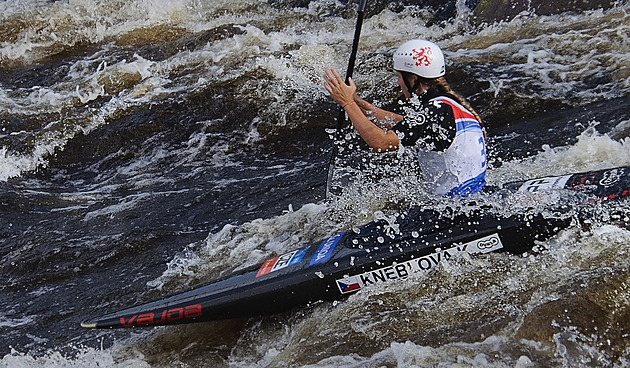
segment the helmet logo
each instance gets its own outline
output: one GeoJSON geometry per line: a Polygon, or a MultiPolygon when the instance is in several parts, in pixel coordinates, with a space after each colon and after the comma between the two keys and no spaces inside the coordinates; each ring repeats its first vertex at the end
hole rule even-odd
{"type": "Polygon", "coordinates": [[[433,59],[433,55],[432,51],[430,47],[422,47],[424,48],[416,49],[412,49],[413,55],[413,59],[416,60],[416,66],[420,66],[422,65],[427,66],[431,65],[433,59]]]}

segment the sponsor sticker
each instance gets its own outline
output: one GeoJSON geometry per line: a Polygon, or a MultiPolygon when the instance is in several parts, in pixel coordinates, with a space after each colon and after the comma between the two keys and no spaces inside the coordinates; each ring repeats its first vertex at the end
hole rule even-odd
{"type": "Polygon", "coordinates": [[[311,259],[310,266],[312,266],[329,260],[336,245],[345,233],[345,232],[325,239],[321,244],[311,259]]]}
{"type": "Polygon", "coordinates": [[[154,325],[161,324],[169,324],[172,322],[184,319],[193,319],[198,317],[202,317],[202,308],[201,304],[196,304],[194,305],[188,305],[181,307],[176,307],[154,312],[149,312],[133,315],[126,319],[125,316],[119,317],[119,321],[120,325],[125,327],[154,325]]]}
{"type": "Polygon", "coordinates": [[[258,277],[268,274],[271,272],[279,270],[287,267],[294,264],[301,262],[303,258],[309,247],[310,246],[270,259],[263,263],[263,264],[256,275],[258,277]]]}
{"type": "Polygon", "coordinates": [[[543,190],[560,189],[564,189],[565,185],[571,176],[567,175],[568,176],[553,177],[549,177],[537,179],[533,179],[525,182],[519,189],[519,191],[526,192],[537,192],[543,190]]]}
{"type": "Polygon", "coordinates": [[[337,285],[341,293],[345,294],[359,290],[365,287],[389,281],[405,278],[411,274],[419,272],[423,272],[427,273],[433,269],[442,262],[446,261],[455,255],[464,252],[472,254],[479,253],[486,253],[498,250],[504,248],[498,234],[493,234],[464,244],[454,246],[445,250],[426,255],[422,257],[399,263],[394,264],[378,269],[336,280],[337,285]]]}
{"type": "Polygon", "coordinates": [[[618,183],[624,174],[624,169],[622,168],[619,168],[604,172],[603,177],[599,182],[600,185],[605,187],[609,187],[614,185],[618,183]]]}
{"type": "Polygon", "coordinates": [[[499,234],[493,234],[482,238],[465,244],[464,252],[465,251],[472,254],[479,253],[487,253],[495,251],[504,248],[498,235],[499,234]]]}

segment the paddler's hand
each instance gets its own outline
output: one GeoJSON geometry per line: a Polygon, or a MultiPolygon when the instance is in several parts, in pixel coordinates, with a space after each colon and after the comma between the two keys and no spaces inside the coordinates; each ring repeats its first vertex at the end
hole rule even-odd
{"type": "Polygon", "coordinates": [[[356,86],[351,78],[349,78],[349,85],[346,84],[343,79],[333,67],[332,69],[326,71],[324,77],[324,86],[331,96],[340,106],[345,107],[353,103],[356,90],[356,86]]]}

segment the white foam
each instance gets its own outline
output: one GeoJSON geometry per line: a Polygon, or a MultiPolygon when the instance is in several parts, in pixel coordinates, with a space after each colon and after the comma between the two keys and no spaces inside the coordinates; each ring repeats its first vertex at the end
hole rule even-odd
{"type": "Polygon", "coordinates": [[[542,151],[538,154],[527,159],[504,162],[501,167],[487,171],[488,182],[495,184],[543,176],[547,173],[553,173],[557,175],[630,165],[630,138],[619,140],[612,139],[609,135],[599,133],[596,128],[596,124],[592,124],[590,128],[584,130],[580,135],[577,142],[573,146],[550,147],[546,145],[542,147],[542,151]]]}
{"type": "Polygon", "coordinates": [[[8,318],[4,317],[0,319],[0,327],[17,327],[33,323],[36,319],[36,317],[34,316],[24,316],[26,317],[16,318],[8,318]]]}
{"type": "Polygon", "coordinates": [[[39,163],[38,162],[34,162],[28,158],[20,156],[15,156],[7,153],[6,147],[0,147],[0,181],[5,181],[12,177],[16,177],[20,175],[23,170],[31,170],[37,167],[39,163]]]}
{"type": "Polygon", "coordinates": [[[219,232],[210,234],[200,247],[194,246],[178,255],[168,263],[166,271],[159,278],[148,283],[150,287],[161,289],[167,283],[174,281],[185,284],[199,278],[217,277],[262,262],[265,258],[280,254],[307,245],[309,241],[320,239],[331,232],[330,226],[325,219],[326,205],[308,204],[296,211],[290,210],[281,215],[267,219],[257,219],[238,226],[226,225],[219,232]]]}
{"type": "Polygon", "coordinates": [[[79,348],[74,348],[74,353],[69,354],[65,354],[55,350],[50,350],[43,354],[32,355],[20,352],[13,349],[12,352],[4,356],[0,361],[0,367],[5,368],[48,368],[52,367],[59,368],[86,368],[91,367],[114,368],[118,367],[139,368],[148,368],[152,366],[141,357],[131,357],[121,358],[113,354],[111,350],[88,348],[81,347],[79,348]]]}
{"type": "Polygon", "coordinates": [[[627,35],[630,30],[629,13],[621,7],[604,12],[599,10],[577,14],[568,13],[550,16],[526,16],[491,26],[481,30],[474,35],[461,35],[445,41],[445,45],[455,53],[446,55],[452,60],[462,62],[492,63],[492,72],[488,71],[486,79],[494,85],[500,85],[525,96],[533,95],[551,99],[560,99],[577,103],[583,103],[625,95],[628,83],[630,63],[630,41],[627,35]],[[597,80],[587,87],[584,83],[590,79],[597,80]]]}

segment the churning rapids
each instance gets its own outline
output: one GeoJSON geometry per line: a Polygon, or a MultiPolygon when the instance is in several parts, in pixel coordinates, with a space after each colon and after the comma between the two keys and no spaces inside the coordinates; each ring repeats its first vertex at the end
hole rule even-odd
{"type": "MultiPolygon", "coordinates": [[[[164,0],[0,0],[0,337],[0,367],[225,367],[314,367],[429,366],[452,367],[628,366],[630,359],[630,219],[605,212],[588,227],[573,227],[521,256],[499,253],[454,259],[430,273],[366,290],[338,303],[320,303],[276,316],[162,328],[126,330],[84,330],[80,321],[191,287],[389,213],[411,202],[456,207],[455,200],[432,200],[392,163],[375,178],[368,154],[366,169],[339,197],[325,199],[325,182],[337,109],[321,86],[324,68],[345,70],[355,26],[356,4],[343,1],[164,0]]],[[[511,180],[630,165],[630,5],[622,0],[600,9],[541,15],[532,6],[504,21],[479,20],[477,2],[460,0],[420,6],[411,1],[368,3],[354,78],[363,96],[383,104],[394,102],[398,93],[390,63],[391,52],[404,40],[423,36],[439,43],[446,53],[450,83],[474,105],[487,122],[490,150],[489,184],[499,185],[511,180]]],[[[628,213],[627,204],[619,202],[616,213],[628,213]]]]}

